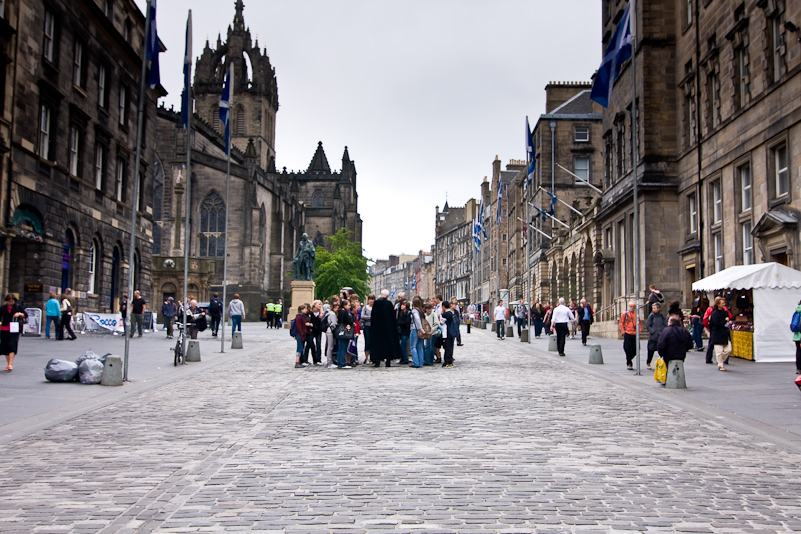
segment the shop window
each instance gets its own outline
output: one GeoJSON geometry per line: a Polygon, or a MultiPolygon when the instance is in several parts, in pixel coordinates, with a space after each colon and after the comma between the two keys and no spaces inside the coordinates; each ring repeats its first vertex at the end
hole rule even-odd
{"type": "Polygon", "coordinates": [[[743,261],[743,265],[750,265],[754,263],[754,246],[752,233],[753,226],[751,221],[747,221],[742,224],[742,239],[743,261]]]}

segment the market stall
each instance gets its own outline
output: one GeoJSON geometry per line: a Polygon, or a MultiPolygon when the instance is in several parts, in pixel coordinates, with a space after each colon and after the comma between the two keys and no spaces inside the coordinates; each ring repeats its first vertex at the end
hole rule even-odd
{"type": "Polygon", "coordinates": [[[713,292],[726,298],[728,306],[734,317],[732,335],[733,355],[761,362],[795,362],[795,350],[789,324],[801,296],[801,272],[777,263],[763,264],[731,267],[694,283],[692,287],[693,291],[713,292]]]}

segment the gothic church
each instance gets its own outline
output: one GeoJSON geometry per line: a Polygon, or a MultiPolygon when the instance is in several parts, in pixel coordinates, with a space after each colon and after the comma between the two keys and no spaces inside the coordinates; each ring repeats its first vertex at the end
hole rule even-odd
{"type": "Polygon", "coordinates": [[[194,79],[195,109],[191,147],[191,210],[185,214],[187,136],[177,112],[163,107],[158,109],[153,191],[153,262],[152,269],[154,306],[168,296],[183,297],[184,226],[187,215],[189,220],[189,269],[188,294],[207,302],[214,291],[222,293],[224,244],[228,240],[227,294],[239,293],[246,306],[248,320],[257,320],[260,302],[281,298],[289,302],[292,261],[299,240],[304,232],[318,245],[326,245],[324,238],[343,228],[353,232],[352,239],[362,243],[362,222],[358,212],[355,165],[345,147],[340,172],[331,168],[320,142],[305,173],[276,169],[275,135],[278,98],[276,75],[266,51],[260,50],[244,23],[242,0],[236,0],[233,25],[229,26],[225,42],[218,36],[214,49],[207,42],[196,64],[194,79]],[[234,64],[235,77],[231,131],[232,141],[230,195],[226,203],[225,190],[227,160],[218,110],[224,76],[230,64],[234,64]],[[224,223],[226,210],[230,216],[227,236],[224,223]]]}

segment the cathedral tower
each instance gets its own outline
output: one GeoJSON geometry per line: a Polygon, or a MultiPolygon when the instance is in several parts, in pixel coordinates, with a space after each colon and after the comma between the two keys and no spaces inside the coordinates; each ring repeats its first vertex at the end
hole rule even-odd
{"type": "Polygon", "coordinates": [[[235,77],[231,128],[232,144],[244,153],[252,138],[259,164],[263,169],[274,168],[275,152],[275,122],[278,105],[277,83],[274,69],[271,65],[267,52],[259,49],[258,40],[252,41],[249,29],[245,25],[243,15],[244,4],[242,0],[236,0],[233,25],[229,25],[225,43],[218,34],[216,46],[213,50],[207,40],[202,53],[196,63],[194,87],[196,113],[217,131],[224,132],[218,117],[219,104],[224,78],[230,65],[234,66],[235,77]]]}

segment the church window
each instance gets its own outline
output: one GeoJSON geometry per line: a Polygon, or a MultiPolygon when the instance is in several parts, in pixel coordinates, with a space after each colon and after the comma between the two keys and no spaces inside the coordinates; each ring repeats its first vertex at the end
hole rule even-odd
{"type": "Polygon", "coordinates": [[[312,207],[315,208],[323,207],[324,205],[324,200],[322,192],[318,190],[314,192],[312,202],[312,207]]]}
{"type": "Polygon", "coordinates": [[[241,106],[237,108],[236,121],[236,135],[245,135],[245,109],[241,106]]]}
{"type": "Polygon", "coordinates": [[[200,208],[200,236],[199,243],[200,247],[199,256],[204,257],[224,257],[224,252],[226,235],[225,232],[225,212],[226,208],[224,202],[218,194],[212,192],[202,202],[200,208]]]}

